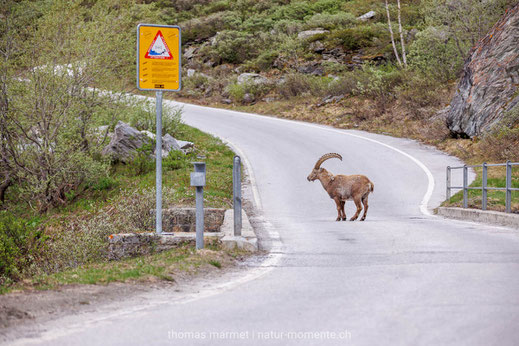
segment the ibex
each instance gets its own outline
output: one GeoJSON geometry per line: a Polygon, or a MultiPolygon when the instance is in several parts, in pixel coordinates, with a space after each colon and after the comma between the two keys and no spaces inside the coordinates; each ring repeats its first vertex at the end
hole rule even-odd
{"type": "Polygon", "coordinates": [[[361,201],[364,206],[364,212],[360,222],[365,220],[368,208],[368,197],[369,193],[374,191],[374,185],[365,175],[334,175],[325,169],[320,167],[323,162],[331,158],[339,158],[342,162],[342,156],[336,153],[328,153],[319,158],[309,176],[307,177],[308,181],[312,181],[319,179],[323,187],[335,202],[337,206],[338,216],[335,221],[346,220],[346,216],[344,208],[346,200],[353,199],[357,209],[355,214],[349,221],[355,221],[362,210],[361,201]]]}

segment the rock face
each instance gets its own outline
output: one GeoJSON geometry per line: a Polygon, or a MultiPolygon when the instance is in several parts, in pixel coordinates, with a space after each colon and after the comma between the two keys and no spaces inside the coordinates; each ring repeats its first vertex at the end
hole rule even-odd
{"type": "Polygon", "coordinates": [[[297,67],[297,71],[304,74],[308,74],[313,75],[322,76],[324,75],[324,71],[320,64],[316,62],[312,62],[312,63],[297,67]]]}
{"type": "Polygon", "coordinates": [[[137,149],[142,147],[146,143],[150,141],[147,135],[141,132],[127,124],[119,120],[115,128],[114,134],[109,144],[103,149],[102,154],[110,157],[114,160],[118,160],[122,162],[126,162],[130,161],[137,149]]]}
{"type": "Polygon", "coordinates": [[[500,120],[507,111],[516,106],[519,100],[519,5],[516,5],[499,20],[492,29],[471,51],[465,64],[462,77],[458,85],[458,89],[447,112],[446,119],[447,126],[453,134],[472,137],[483,133],[488,130],[500,120]]]}

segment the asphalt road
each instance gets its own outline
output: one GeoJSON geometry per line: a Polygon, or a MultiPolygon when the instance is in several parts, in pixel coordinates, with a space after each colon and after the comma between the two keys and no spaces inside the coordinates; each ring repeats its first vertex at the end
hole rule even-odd
{"type": "MultiPolygon", "coordinates": [[[[256,190],[252,197],[261,211],[263,246],[273,251],[246,279],[226,282],[225,288],[211,293],[192,295],[189,300],[168,302],[166,295],[161,303],[129,313],[114,314],[104,317],[86,317],[68,328],[66,319],[34,339],[25,339],[22,343],[40,343],[52,345],[143,345],[148,344],[207,345],[264,345],[519,345],[519,232],[505,228],[448,220],[430,215],[430,210],[444,200],[445,166],[461,164],[456,159],[411,141],[357,131],[344,131],[322,126],[188,105],[184,109],[184,122],[226,139],[240,150],[246,157],[256,190]],[[334,204],[318,182],[310,183],[306,179],[317,159],[327,152],[339,152],[345,160],[330,159],[322,166],[336,174],[365,174],[374,182],[375,191],[369,198],[370,207],[366,222],[335,222],[336,212],[334,204]]],[[[354,211],[353,202],[346,202],[346,214],[350,218],[354,211]]]]}

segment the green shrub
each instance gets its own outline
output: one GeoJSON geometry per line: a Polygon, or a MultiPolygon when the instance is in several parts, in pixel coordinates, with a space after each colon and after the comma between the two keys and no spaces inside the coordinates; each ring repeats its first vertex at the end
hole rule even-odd
{"type": "Polygon", "coordinates": [[[357,80],[353,77],[353,73],[346,73],[337,79],[333,80],[328,83],[326,94],[334,96],[345,95],[349,95],[354,94],[357,89],[357,80]]]}
{"type": "Polygon", "coordinates": [[[492,127],[490,131],[483,136],[480,145],[481,152],[490,160],[502,162],[508,160],[515,162],[519,162],[519,106],[516,106],[505,114],[500,122],[492,127]]]}
{"type": "Polygon", "coordinates": [[[232,83],[227,86],[226,90],[229,95],[233,101],[237,102],[241,102],[246,92],[244,86],[236,83],[232,83]]]}
{"type": "Polygon", "coordinates": [[[272,87],[271,85],[264,84],[244,83],[246,84],[231,83],[226,87],[226,91],[234,102],[242,102],[245,94],[251,94],[255,99],[259,98],[264,95],[270,91],[272,87]]]}
{"type": "Polygon", "coordinates": [[[263,52],[254,59],[249,61],[244,65],[245,69],[249,69],[257,71],[266,71],[272,68],[273,62],[278,58],[279,54],[277,51],[266,50],[263,52]]]}
{"type": "MultiPolygon", "coordinates": [[[[135,103],[129,108],[125,114],[121,114],[119,119],[128,123],[139,130],[145,130],[155,132],[156,124],[156,116],[155,103],[150,101],[146,104],[139,103],[135,103]]],[[[162,131],[163,135],[167,133],[175,137],[182,122],[182,109],[178,107],[168,106],[167,104],[163,104],[162,131]]]]}
{"type": "Polygon", "coordinates": [[[379,108],[379,112],[384,112],[389,102],[395,98],[395,94],[394,91],[396,87],[402,84],[403,80],[402,72],[391,65],[378,67],[372,65],[366,64],[361,70],[357,70],[353,75],[357,82],[355,93],[371,98],[375,100],[379,108]]]}
{"type": "Polygon", "coordinates": [[[184,78],[183,81],[183,87],[187,88],[188,89],[192,89],[203,88],[208,85],[209,79],[208,77],[200,73],[195,73],[193,76],[184,78]]]}
{"type": "Polygon", "coordinates": [[[195,18],[179,24],[182,28],[182,42],[184,43],[199,39],[206,39],[216,35],[216,33],[236,24],[236,21],[241,22],[232,12],[220,12],[204,17],[195,18]]]}
{"type": "Polygon", "coordinates": [[[273,20],[278,21],[284,19],[293,20],[297,20],[302,21],[306,17],[310,15],[314,14],[314,10],[312,9],[312,5],[306,2],[295,2],[288,5],[283,6],[279,6],[274,12],[271,17],[273,20]]]}
{"type": "Polygon", "coordinates": [[[347,50],[357,50],[364,47],[368,47],[373,45],[373,39],[381,37],[384,33],[380,26],[374,25],[363,25],[357,27],[339,30],[333,32],[328,35],[324,36],[328,42],[330,42],[333,46],[337,45],[341,45],[347,50]]]}
{"type": "Polygon", "coordinates": [[[90,186],[91,189],[96,191],[109,190],[114,188],[118,186],[119,185],[118,181],[112,178],[113,177],[105,176],[107,177],[102,177],[90,186]]]}
{"type": "Polygon", "coordinates": [[[305,75],[297,73],[293,73],[285,76],[285,81],[277,86],[277,92],[282,96],[287,99],[291,97],[298,96],[306,92],[309,92],[311,86],[311,82],[309,77],[305,75]]]}
{"type": "Polygon", "coordinates": [[[276,21],[273,26],[275,32],[282,33],[289,35],[294,35],[303,30],[303,23],[299,21],[292,20],[286,19],[281,19],[283,20],[276,21]]]}
{"type": "Polygon", "coordinates": [[[24,220],[15,217],[7,211],[0,211],[0,286],[9,280],[15,280],[19,279],[23,269],[30,261],[30,257],[27,256],[28,239],[31,235],[34,227],[24,220]]]}
{"type": "Polygon", "coordinates": [[[395,90],[396,92],[396,96],[414,117],[418,119],[425,119],[432,115],[431,112],[435,112],[437,106],[441,104],[449,96],[444,92],[442,92],[442,83],[435,79],[421,73],[412,72],[404,73],[404,79],[401,85],[398,85],[395,90]]]}
{"type": "Polygon", "coordinates": [[[154,153],[155,145],[155,141],[150,141],[148,143],[137,149],[131,161],[127,165],[126,169],[130,176],[138,176],[146,174],[154,170],[155,166],[155,160],[150,156],[154,153]]]}
{"type": "Polygon", "coordinates": [[[305,26],[310,29],[313,28],[318,28],[318,27],[330,30],[337,28],[343,27],[350,26],[356,22],[356,18],[352,14],[348,13],[341,12],[336,14],[323,13],[319,13],[314,15],[307,20],[305,26]]]}
{"type": "Polygon", "coordinates": [[[272,19],[264,15],[256,15],[247,17],[240,27],[241,31],[245,31],[251,33],[255,33],[268,31],[273,28],[274,22],[272,19]]]}
{"type": "Polygon", "coordinates": [[[214,53],[212,58],[217,61],[239,64],[255,56],[258,47],[253,35],[239,31],[222,31],[217,37],[217,41],[216,45],[213,49],[214,53]]]}
{"type": "Polygon", "coordinates": [[[169,152],[167,157],[163,159],[163,166],[164,170],[175,170],[190,167],[195,155],[191,154],[186,155],[182,151],[178,150],[173,150],[169,152]]]}
{"type": "Polygon", "coordinates": [[[231,9],[231,6],[229,0],[221,0],[219,1],[213,1],[209,3],[205,8],[204,6],[204,13],[206,14],[210,14],[218,12],[226,11],[231,9]]]}
{"type": "Polygon", "coordinates": [[[331,13],[335,13],[341,9],[345,1],[341,0],[319,0],[314,2],[311,5],[311,9],[316,13],[321,13],[326,12],[331,13]]]}
{"type": "Polygon", "coordinates": [[[454,40],[448,32],[446,28],[428,27],[423,31],[418,33],[415,40],[409,46],[408,59],[410,67],[414,69],[418,72],[432,77],[441,82],[445,82],[456,78],[462,68],[464,56],[459,53],[454,40]]]}

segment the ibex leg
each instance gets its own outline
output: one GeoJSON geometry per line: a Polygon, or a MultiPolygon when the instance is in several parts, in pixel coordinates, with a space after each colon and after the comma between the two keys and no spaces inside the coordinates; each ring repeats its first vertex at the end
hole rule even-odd
{"type": "Polygon", "coordinates": [[[364,206],[364,211],[363,215],[360,220],[360,221],[364,221],[366,217],[368,209],[368,195],[367,195],[363,197],[362,202],[364,206]]]}
{"type": "Polygon", "coordinates": [[[341,201],[341,205],[342,219],[344,221],[346,221],[345,204],[345,201],[341,201]]]}
{"type": "Polygon", "coordinates": [[[356,206],[357,210],[355,214],[350,220],[351,221],[355,221],[358,217],[360,213],[362,210],[361,201],[359,197],[358,199],[354,199],[354,202],[356,206]]]}
{"type": "Polygon", "coordinates": [[[342,216],[341,213],[341,200],[340,202],[339,198],[334,198],[334,200],[336,204],[338,215],[337,219],[335,220],[337,221],[341,221],[342,216]]]}

